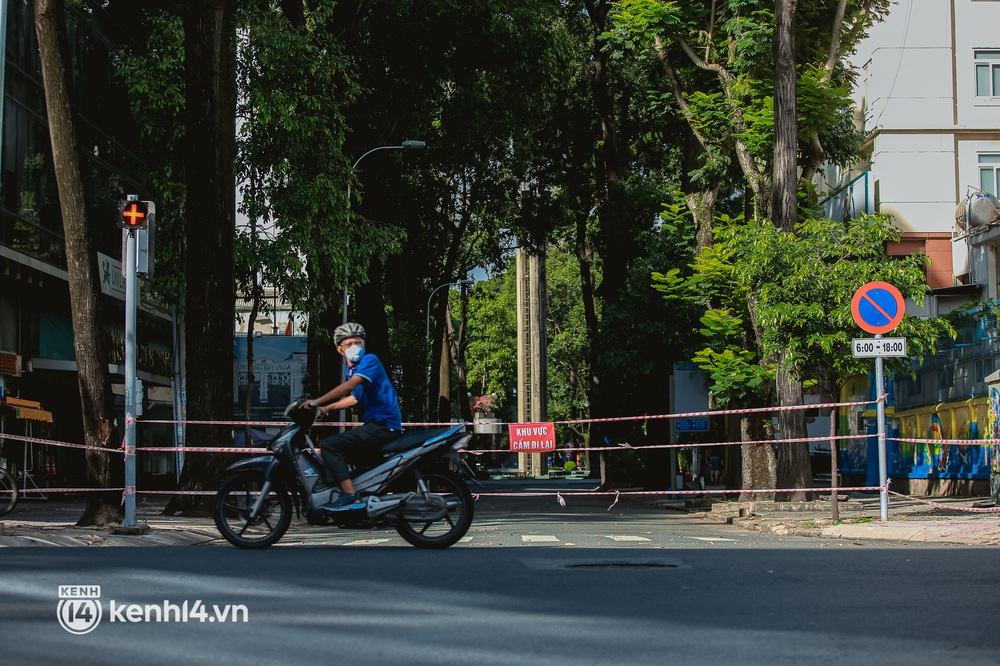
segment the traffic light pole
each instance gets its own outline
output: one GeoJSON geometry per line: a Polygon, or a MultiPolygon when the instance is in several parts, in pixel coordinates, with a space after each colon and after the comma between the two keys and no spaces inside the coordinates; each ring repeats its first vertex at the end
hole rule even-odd
{"type": "Polygon", "coordinates": [[[125,323],[125,434],[124,444],[125,450],[125,474],[124,517],[121,527],[136,527],[136,503],[135,499],[136,469],[135,463],[137,398],[136,393],[136,355],[137,350],[136,335],[138,291],[137,266],[137,229],[127,229],[125,265],[126,274],[125,323]]]}

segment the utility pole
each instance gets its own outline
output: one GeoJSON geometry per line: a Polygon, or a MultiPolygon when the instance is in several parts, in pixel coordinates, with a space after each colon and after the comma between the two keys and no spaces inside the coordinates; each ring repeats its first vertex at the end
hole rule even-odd
{"type": "MultiPolygon", "coordinates": [[[[546,388],[547,384],[547,348],[545,291],[546,277],[544,246],[535,252],[529,252],[520,244],[516,251],[517,295],[518,421],[539,423],[547,420],[546,388]]],[[[523,475],[537,477],[547,474],[546,453],[519,453],[518,470],[523,475]]]]}

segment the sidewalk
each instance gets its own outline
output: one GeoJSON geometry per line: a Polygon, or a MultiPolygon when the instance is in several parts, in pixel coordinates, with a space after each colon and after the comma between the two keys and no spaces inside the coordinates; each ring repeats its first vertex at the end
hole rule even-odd
{"type": "Polygon", "coordinates": [[[907,498],[890,495],[888,507],[888,522],[880,521],[880,497],[876,494],[840,495],[839,522],[832,521],[829,497],[809,502],[738,502],[710,498],[685,502],[671,501],[654,502],[658,506],[686,511],[704,519],[730,524],[748,530],[771,534],[803,536],[828,539],[863,540],[869,539],[911,543],[940,543],[974,545],[1000,545],[1000,512],[969,512],[961,510],[996,508],[988,498],[925,498],[939,506],[933,506],[907,498]]]}
{"type": "Polygon", "coordinates": [[[139,525],[147,525],[150,529],[141,535],[117,534],[106,528],[85,528],[74,525],[84,513],[85,501],[54,499],[42,501],[22,499],[12,513],[0,518],[0,547],[43,546],[184,546],[223,542],[211,518],[192,518],[176,516],[163,516],[162,511],[168,500],[162,497],[150,499],[140,497],[137,501],[136,518],[139,525]]]}

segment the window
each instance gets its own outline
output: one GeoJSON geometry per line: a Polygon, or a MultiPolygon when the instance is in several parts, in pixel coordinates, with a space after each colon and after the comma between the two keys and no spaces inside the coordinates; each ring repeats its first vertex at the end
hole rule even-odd
{"type": "Polygon", "coordinates": [[[981,97],[1000,97],[1000,50],[974,51],[976,76],[976,96],[981,97]]]}
{"type": "Polygon", "coordinates": [[[983,192],[991,194],[995,196],[1000,196],[1000,186],[998,186],[1000,175],[1000,154],[980,154],[978,160],[979,160],[980,188],[983,192]]]}

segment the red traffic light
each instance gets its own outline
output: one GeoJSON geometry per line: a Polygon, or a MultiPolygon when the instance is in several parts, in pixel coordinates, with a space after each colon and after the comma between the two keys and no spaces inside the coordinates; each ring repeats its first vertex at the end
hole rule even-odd
{"type": "Polygon", "coordinates": [[[128,229],[147,229],[148,208],[146,203],[141,201],[121,201],[119,204],[119,218],[118,222],[120,227],[128,229]]]}

